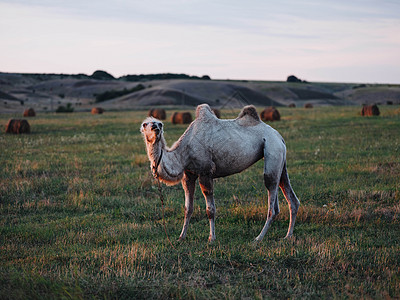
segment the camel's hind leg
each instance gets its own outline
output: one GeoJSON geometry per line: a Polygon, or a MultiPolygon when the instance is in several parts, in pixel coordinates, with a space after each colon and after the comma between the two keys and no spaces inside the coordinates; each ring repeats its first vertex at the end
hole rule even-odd
{"type": "Polygon", "coordinates": [[[279,184],[284,163],[285,151],[285,147],[283,143],[282,148],[268,149],[266,146],[264,149],[264,183],[268,191],[268,214],[266,222],[260,234],[256,237],[256,241],[261,241],[264,237],[277,214],[279,214],[278,191],[279,184]]]}
{"type": "Polygon", "coordinates": [[[261,241],[264,237],[277,214],[279,214],[278,192],[278,183],[276,179],[264,174],[264,181],[266,188],[267,186],[268,194],[268,214],[266,222],[262,230],[255,240],[257,241],[261,241]]]}
{"type": "Polygon", "coordinates": [[[197,178],[197,176],[188,172],[185,172],[184,176],[181,181],[183,189],[184,189],[185,193],[185,216],[184,223],[181,234],[180,235],[179,240],[181,240],[185,239],[187,231],[193,210],[193,202],[194,198],[195,186],[197,178]]]}
{"type": "Polygon", "coordinates": [[[294,227],[297,214],[299,206],[300,206],[300,202],[298,199],[291,186],[287,171],[286,165],[286,161],[285,163],[280,180],[280,187],[289,205],[290,215],[290,219],[289,228],[286,237],[287,238],[291,237],[293,234],[294,227]]]}
{"type": "Polygon", "coordinates": [[[209,219],[210,229],[209,241],[212,242],[216,239],[215,230],[215,216],[216,210],[214,201],[213,188],[213,180],[211,176],[207,176],[203,175],[199,177],[199,181],[202,192],[206,200],[206,209],[207,215],[209,219]]]}

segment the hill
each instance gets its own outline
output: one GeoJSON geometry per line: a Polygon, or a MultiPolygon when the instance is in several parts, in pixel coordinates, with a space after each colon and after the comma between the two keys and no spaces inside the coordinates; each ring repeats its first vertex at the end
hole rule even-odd
{"type": "Polygon", "coordinates": [[[110,110],[133,109],[141,109],[152,106],[195,106],[201,103],[207,103],[215,107],[238,107],[248,104],[253,104],[259,106],[287,106],[294,103],[298,107],[310,102],[315,106],[346,105],[360,105],[365,103],[400,104],[400,85],[377,85],[338,83],[248,81],[212,80],[207,76],[198,77],[179,74],[127,75],[116,79],[105,71],[96,71],[90,76],[83,74],[72,75],[60,74],[30,74],[0,73],[0,112],[7,113],[19,112],[26,107],[32,107],[38,111],[55,111],[58,106],[71,103],[76,111],[83,110],[88,110],[95,105],[100,105],[110,110]],[[102,93],[107,93],[116,97],[96,104],[102,93]],[[135,88],[141,84],[141,89],[135,88]]]}

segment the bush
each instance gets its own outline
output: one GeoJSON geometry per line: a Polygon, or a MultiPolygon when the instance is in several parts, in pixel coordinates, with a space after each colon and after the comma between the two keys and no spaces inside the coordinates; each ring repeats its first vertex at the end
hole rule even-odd
{"type": "Polygon", "coordinates": [[[138,85],[131,89],[128,89],[124,88],[124,89],[119,91],[113,90],[107,91],[103,93],[96,95],[96,103],[105,101],[119,97],[145,89],[145,86],[141,84],[138,84],[138,85]]]}
{"type": "Polygon", "coordinates": [[[56,113],[71,113],[75,110],[74,109],[71,104],[72,103],[68,103],[66,107],[64,106],[58,106],[57,110],[56,108],[56,113]]]}

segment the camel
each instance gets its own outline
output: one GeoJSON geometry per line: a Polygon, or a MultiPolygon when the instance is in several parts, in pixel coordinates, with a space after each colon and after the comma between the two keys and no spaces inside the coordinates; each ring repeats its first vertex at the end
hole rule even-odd
{"type": "Polygon", "coordinates": [[[243,171],[264,157],[264,183],[268,191],[268,217],[262,230],[254,241],[261,241],[264,237],[274,219],[279,212],[278,193],[278,187],[280,187],[289,205],[290,213],[290,222],[286,238],[292,237],[296,217],[300,202],[292,188],[289,179],[286,164],[286,148],[284,140],[277,131],[260,120],[255,108],[251,105],[244,107],[236,119],[226,120],[218,119],[207,104],[197,106],[196,113],[196,118],[188,127],[181,137],[168,149],[163,134],[163,123],[152,117],[146,118],[142,124],[140,129],[143,135],[153,176],[169,186],[181,183],[185,193],[185,213],[183,227],[178,240],[185,239],[193,210],[194,192],[197,178],[206,201],[206,210],[210,227],[209,242],[216,240],[215,223],[216,210],[214,198],[214,179],[231,175],[243,171]]]}

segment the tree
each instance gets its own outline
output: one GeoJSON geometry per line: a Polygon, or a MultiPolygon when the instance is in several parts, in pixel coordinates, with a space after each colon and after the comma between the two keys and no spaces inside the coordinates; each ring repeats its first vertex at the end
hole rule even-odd
{"type": "Polygon", "coordinates": [[[91,78],[101,80],[115,80],[115,78],[110,74],[105,71],[100,70],[96,70],[91,76],[91,78]]]}
{"type": "Polygon", "coordinates": [[[287,82],[303,82],[295,76],[293,75],[291,75],[287,77],[287,82]]]}

